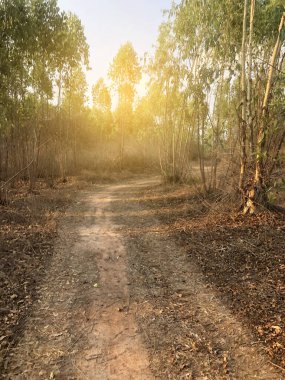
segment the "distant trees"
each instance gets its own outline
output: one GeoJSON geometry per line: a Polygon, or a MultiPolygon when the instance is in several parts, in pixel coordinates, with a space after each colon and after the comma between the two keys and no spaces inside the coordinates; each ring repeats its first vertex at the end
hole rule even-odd
{"type": "Polygon", "coordinates": [[[117,92],[118,100],[116,115],[120,133],[121,140],[120,145],[120,165],[123,166],[124,153],[125,137],[126,132],[132,125],[133,104],[135,93],[135,86],[141,78],[141,70],[137,55],[131,43],[128,42],[120,47],[118,52],[110,66],[109,76],[112,81],[117,92]]]}
{"type": "Polygon", "coordinates": [[[111,107],[112,105],[110,92],[104,82],[103,78],[100,78],[92,88],[93,110],[96,125],[98,125],[100,137],[99,135],[100,143],[104,142],[104,139],[112,134],[113,124],[113,119],[111,107]]]}
{"type": "Polygon", "coordinates": [[[111,98],[110,93],[107,87],[104,82],[103,78],[100,78],[93,87],[92,90],[93,107],[103,112],[110,111],[111,111],[111,98]]]}

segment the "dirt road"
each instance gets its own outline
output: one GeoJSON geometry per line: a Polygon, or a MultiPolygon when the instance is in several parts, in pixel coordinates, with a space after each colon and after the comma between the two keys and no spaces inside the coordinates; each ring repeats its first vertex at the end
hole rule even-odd
{"type": "Polygon", "coordinates": [[[135,180],[81,192],[61,222],[52,262],[41,284],[38,302],[34,307],[21,340],[7,363],[10,374],[8,379],[82,379],[99,380],[116,379],[120,380],[135,379],[262,379],[275,380],[284,378],[282,372],[272,366],[251,334],[227,308],[215,290],[203,277],[196,265],[187,259],[184,250],[170,237],[160,218],[164,210],[151,207],[147,192],[158,184],[158,178],[135,180]]]}

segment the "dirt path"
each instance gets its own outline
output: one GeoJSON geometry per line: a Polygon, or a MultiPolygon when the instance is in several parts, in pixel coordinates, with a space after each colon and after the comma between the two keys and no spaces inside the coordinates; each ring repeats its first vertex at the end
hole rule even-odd
{"type": "Polygon", "coordinates": [[[117,186],[109,186],[99,191],[83,193],[67,213],[59,228],[59,236],[55,248],[55,255],[41,288],[38,303],[34,308],[23,338],[13,354],[10,366],[10,379],[89,379],[93,380],[116,379],[152,379],[149,367],[148,355],[141,340],[130,301],[126,264],[126,253],[121,239],[111,218],[110,212],[106,211],[110,203],[116,196],[117,186]]]}
{"type": "Polygon", "coordinates": [[[159,217],[163,210],[151,208],[143,193],[157,184],[157,179],[130,181],[121,185],[104,186],[99,190],[83,192],[62,220],[53,260],[41,287],[39,299],[33,310],[24,335],[7,363],[10,373],[10,379],[99,379],[162,379],[261,379],[276,380],[284,378],[282,373],[272,366],[251,334],[229,311],[213,288],[209,285],[196,266],[186,257],[185,253],[168,234],[159,217]]]}

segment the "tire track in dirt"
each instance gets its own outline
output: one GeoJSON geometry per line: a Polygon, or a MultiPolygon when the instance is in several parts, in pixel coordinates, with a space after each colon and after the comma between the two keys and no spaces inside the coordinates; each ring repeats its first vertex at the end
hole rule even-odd
{"type": "Polygon", "coordinates": [[[147,380],[152,378],[149,368],[147,353],[141,341],[130,299],[128,287],[126,251],[119,235],[115,230],[109,213],[105,211],[118,187],[112,187],[109,191],[98,197],[90,196],[88,202],[96,207],[96,223],[81,232],[84,236],[85,244],[95,246],[98,253],[96,260],[100,276],[100,281],[98,285],[99,291],[93,302],[94,307],[90,309],[90,318],[93,311],[97,316],[97,324],[88,338],[90,346],[80,356],[77,362],[77,366],[87,379],[93,380],[116,379],[136,379],[147,380]]]}

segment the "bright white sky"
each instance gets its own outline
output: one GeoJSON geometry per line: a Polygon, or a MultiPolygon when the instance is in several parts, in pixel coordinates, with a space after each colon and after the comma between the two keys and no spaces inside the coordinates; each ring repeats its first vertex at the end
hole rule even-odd
{"type": "Polygon", "coordinates": [[[100,77],[107,78],[109,66],[121,45],[129,41],[133,44],[134,48],[141,59],[145,52],[151,52],[152,47],[156,42],[158,32],[158,28],[163,19],[162,10],[170,8],[172,0],[58,0],[58,4],[61,9],[75,13],[81,19],[90,49],[90,65],[92,69],[87,75],[87,80],[90,88],[100,77]]]}

